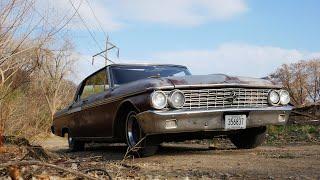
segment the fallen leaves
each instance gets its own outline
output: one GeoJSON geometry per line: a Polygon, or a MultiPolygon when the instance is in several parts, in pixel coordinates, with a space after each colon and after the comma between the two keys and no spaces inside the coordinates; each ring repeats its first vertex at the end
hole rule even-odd
{"type": "Polygon", "coordinates": [[[12,180],[18,180],[22,179],[20,171],[18,166],[16,165],[11,165],[13,166],[9,166],[8,170],[9,172],[9,176],[10,176],[12,180]]]}

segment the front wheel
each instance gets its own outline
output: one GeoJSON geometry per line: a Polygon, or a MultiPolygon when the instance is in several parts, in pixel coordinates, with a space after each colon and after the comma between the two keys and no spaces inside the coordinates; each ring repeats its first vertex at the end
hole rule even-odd
{"type": "Polygon", "coordinates": [[[249,149],[254,148],[260,145],[264,142],[266,135],[266,128],[264,125],[263,127],[259,127],[246,129],[240,131],[240,132],[230,135],[229,137],[231,141],[237,148],[242,149],[249,149]]]}
{"type": "Polygon", "coordinates": [[[126,142],[129,148],[129,151],[134,155],[141,156],[139,157],[144,156],[144,157],[154,155],[157,151],[159,147],[159,145],[155,145],[148,142],[147,141],[146,137],[138,122],[136,118],[136,112],[132,111],[127,114],[126,121],[125,136],[126,134],[126,142]]]}
{"type": "Polygon", "coordinates": [[[77,140],[73,138],[70,134],[70,131],[68,134],[68,141],[69,149],[73,152],[79,151],[83,151],[84,149],[85,143],[77,140]]]}

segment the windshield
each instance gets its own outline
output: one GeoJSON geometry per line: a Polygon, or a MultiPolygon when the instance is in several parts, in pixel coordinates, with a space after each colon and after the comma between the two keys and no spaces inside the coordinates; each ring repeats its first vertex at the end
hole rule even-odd
{"type": "Polygon", "coordinates": [[[111,67],[111,73],[113,78],[113,82],[115,86],[116,86],[138,80],[148,78],[164,77],[175,76],[182,76],[191,75],[187,68],[176,66],[113,66],[115,67],[111,67]]]}

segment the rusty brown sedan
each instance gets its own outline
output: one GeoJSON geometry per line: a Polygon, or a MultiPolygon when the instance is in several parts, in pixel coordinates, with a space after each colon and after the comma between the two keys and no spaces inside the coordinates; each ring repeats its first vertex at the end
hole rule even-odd
{"type": "Polygon", "coordinates": [[[239,148],[253,148],[259,145],[264,141],[266,134],[266,125],[285,125],[292,108],[289,104],[290,100],[289,93],[273,82],[263,79],[230,76],[222,74],[202,75],[192,75],[185,66],[178,65],[112,64],[101,69],[89,76],[81,82],[74,97],[74,102],[68,107],[55,114],[52,129],[53,133],[60,136],[68,136],[69,147],[72,151],[83,150],[85,143],[94,142],[125,142],[133,153],[145,156],[155,154],[161,142],[170,141],[181,141],[189,139],[201,139],[224,135],[228,137],[239,148]]]}

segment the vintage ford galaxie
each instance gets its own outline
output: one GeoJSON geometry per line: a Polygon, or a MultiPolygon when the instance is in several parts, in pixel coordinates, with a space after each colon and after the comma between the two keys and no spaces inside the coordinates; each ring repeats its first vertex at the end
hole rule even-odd
{"type": "Polygon", "coordinates": [[[125,142],[134,153],[144,156],[153,155],[157,150],[160,143],[167,141],[181,141],[189,139],[197,139],[210,138],[222,135],[228,136],[237,148],[254,148],[262,143],[266,135],[266,125],[285,125],[292,108],[289,104],[290,100],[289,93],[273,82],[263,79],[230,76],[222,74],[202,75],[192,75],[186,67],[181,65],[131,64],[111,64],[99,70],[88,77],[81,82],[74,97],[74,101],[71,105],[55,114],[52,129],[53,133],[60,136],[67,135],[70,149],[74,151],[83,150],[86,142],[125,142]]]}

